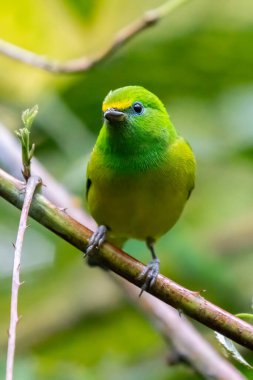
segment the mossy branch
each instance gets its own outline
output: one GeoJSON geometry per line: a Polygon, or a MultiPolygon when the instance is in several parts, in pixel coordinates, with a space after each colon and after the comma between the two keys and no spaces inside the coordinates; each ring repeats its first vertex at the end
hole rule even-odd
{"type": "MultiPolygon", "coordinates": [[[[197,292],[190,291],[169,279],[159,274],[155,285],[148,291],[159,299],[190,316],[196,320],[230,338],[236,342],[252,350],[253,350],[253,326],[223,310],[205,299],[197,292]]],[[[91,231],[66,214],[65,212],[55,206],[40,193],[36,193],[33,199],[30,210],[30,216],[83,252],[85,251],[89,237],[91,236],[91,231]]],[[[141,281],[138,277],[144,268],[143,264],[124,252],[107,243],[105,243],[96,257],[99,264],[111,270],[139,287],[142,285],[141,281]]],[[[24,184],[0,169],[0,196],[1,196],[18,208],[22,208],[24,197],[22,191],[24,184]]]]}
{"type": "MultiPolygon", "coordinates": [[[[217,352],[186,319],[174,309],[146,292],[139,298],[137,292],[137,288],[127,281],[111,272],[108,272],[110,279],[116,279],[119,286],[134,304],[149,318],[152,325],[161,335],[169,345],[173,352],[178,358],[183,357],[183,361],[188,363],[199,373],[206,379],[210,379],[210,373],[216,380],[222,380],[226,379],[235,380],[247,380],[236,368],[217,352]]],[[[56,201],[58,206],[67,208],[72,217],[76,218],[91,229],[97,228],[94,221],[87,215],[83,209],[78,207],[73,201],[73,195],[68,193],[66,189],[52,177],[44,167],[33,157],[33,171],[37,173],[45,182],[47,186],[43,188],[43,194],[47,196],[54,204],[56,201]]],[[[4,153],[0,156],[0,163],[8,167],[12,174],[17,172],[17,168],[20,164],[20,158],[17,152],[17,142],[12,133],[0,124],[0,152],[4,153]]],[[[43,336],[43,328],[39,327],[40,330],[38,336],[43,336]]]]}

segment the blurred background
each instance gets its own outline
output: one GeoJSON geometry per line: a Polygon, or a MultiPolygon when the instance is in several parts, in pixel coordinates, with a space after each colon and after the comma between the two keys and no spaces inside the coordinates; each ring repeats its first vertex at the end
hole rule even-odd
{"type": "MultiPolygon", "coordinates": [[[[252,271],[253,259],[253,61],[253,4],[251,0],[226,0],[222,1],[192,0],[156,25],[135,38],[111,58],[89,72],[81,74],[61,75],[52,74],[0,56],[0,122],[11,131],[21,127],[21,111],[38,103],[40,109],[32,131],[32,139],[36,144],[36,156],[45,167],[73,196],[78,205],[84,205],[85,166],[102,122],[101,102],[109,90],[131,84],[142,85],[159,96],[166,106],[177,129],[190,143],[196,155],[198,166],[196,187],[179,222],[156,246],[161,262],[161,272],[180,284],[193,290],[205,290],[206,298],[233,313],[251,312],[253,289],[252,271]]],[[[44,379],[48,380],[111,379],[181,379],[190,380],[201,379],[189,367],[182,365],[166,366],[167,345],[144,317],[124,296],[116,284],[101,270],[84,265],[81,254],[31,220],[27,231],[22,261],[22,279],[25,283],[20,290],[19,309],[22,319],[18,326],[16,365],[16,379],[23,380],[44,379]]],[[[61,60],[76,58],[84,54],[90,56],[109,45],[117,31],[142,15],[143,11],[163,3],[155,0],[136,1],[132,0],[36,0],[13,1],[0,3],[0,32],[1,38],[37,53],[61,60]]],[[[4,377],[13,254],[12,242],[16,240],[19,212],[0,198],[0,378],[4,377]]],[[[149,262],[149,254],[143,243],[132,241],[127,243],[126,250],[144,262],[149,262]]],[[[203,335],[218,347],[211,330],[196,324],[203,335]]],[[[8,155],[0,153],[0,168],[9,169],[8,155]]],[[[253,379],[252,372],[235,364],[249,379],[253,379]]],[[[242,352],[248,360],[253,360],[252,355],[242,352]]]]}

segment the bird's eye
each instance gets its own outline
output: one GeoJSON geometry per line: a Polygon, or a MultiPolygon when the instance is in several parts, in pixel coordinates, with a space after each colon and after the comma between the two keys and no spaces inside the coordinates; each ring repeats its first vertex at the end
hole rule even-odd
{"type": "Polygon", "coordinates": [[[135,102],[133,105],[134,112],[135,111],[137,114],[141,114],[144,110],[144,109],[143,105],[139,102],[135,102]]]}

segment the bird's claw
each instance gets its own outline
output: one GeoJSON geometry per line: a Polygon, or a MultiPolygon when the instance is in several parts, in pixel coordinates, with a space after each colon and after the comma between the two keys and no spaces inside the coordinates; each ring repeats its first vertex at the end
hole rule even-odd
{"type": "Polygon", "coordinates": [[[145,280],[144,283],[141,288],[141,293],[140,291],[139,297],[141,296],[143,292],[153,286],[156,280],[159,273],[160,261],[158,258],[155,258],[149,263],[141,273],[139,276],[139,279],[143,279],[145,280]]]}
{"type": "Polygon", "coordinates": [[[104,242],[105,241],[107,229],[106,226],[102,225],[100,226],[98,226],[98,227],[89,240],[89,241],[84,257],[88,256],[95,250],[99,249],[104,242]]]}

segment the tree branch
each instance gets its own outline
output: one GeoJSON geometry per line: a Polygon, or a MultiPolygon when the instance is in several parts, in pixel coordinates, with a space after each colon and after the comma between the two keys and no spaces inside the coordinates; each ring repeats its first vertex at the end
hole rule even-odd
{"type": "Polygon", "coordinates": [[[11,305],[10,321],[8,343],[7,357],[6,374],[6,380],[12,380],[13,378],[14,361],[16,340],[16,328],[18,321],[18,295],[20,284],[20,275],[21,255],[24,237],[25,232],[27,227],[27,221],[29,210],[32,200],[35,191],[38,185],[41,184],[41,179],[38,177],[29,177],[26,185],[23,184],[23,188],[20,188],[20,192],[25,190],[25,193],[20,220],[17,237],[15,245],[14,259],[12,280],[11,305]]]}
{"type": "MultiPolygon", "coordinates": [[[[153,323],[167,342],[172,345],[176,355],[183,361],[187,363],[206,379],[221,380],[227,379],[232,380],[245,380],[246,378],[224,358],[220,356],[210,344],[206,341],[201,336],[186,318],[181,315],[174,309],[145,292],[139,300],[138,305],[141,310],[153,323]]],[[[136,287],[120,278],[117,278],[118,282],[125,291],[128,297],[136,304],[136,299],[139,293],[136,287]]]]}
{"type": "MultiPolygon", "coordinates": [[[[88,226],[91,229],[95,229],[96,225],[93,219],[80,208],[76,206],[73,196],[49,174],[43,165],[34,157],[32,164],[34,173],[45,180],[47,186],[43,188],[43,194],[53,203],[57,206],[67,208],[69,214],[83,224],[88,226]]],[[[0,121],[0,166],[15,177],[22,179],[22,160],[20,152],[20,145],[12,132],[10,132],[0,121]]]]}
{"type": "MultiPolygon", "coordinates": [[[[137,296],[137,288],[122,278],[113,274],[108,272],[112,277],[117,279],[117,283],[134,304],[139,307],[146,317],[149,317],[153,327],[158,330],[161,335],[166,341],[176,352],[181,357],[206,379],[210,379],[210,373],[212,370],[213,378],[219,380],[229,379],[232,380],[247,380],[236,368],[217,352],[185,318],[180,317],[179,313],[168,305],[159,300],[145,292],[140,299],[137,296]]],[[[34,157],[33,160],[33,171],[39,175],[45,182],[47,186],[43,188],[43,192],[53,203],[57,202],[58,207],[67,207],[68,211],[72,216],[91,229],[95,228],[95,223],[81,208],[77,208],[73,203],[73,196],[66,191],[48,172],[34,157]]],[[[0,124],[0,163],[13,175],[18,175],[21,170],[17,170],[21,165],[21,159],[18,150],[18,144],[13,134],[0,124]]],[[[39,333],[43,335],[43,331],[39,333]]]]}
{"type": "Polygon", "coordinates": [[[139,33],[155,24],[182,4],[189,0],[169,0],[162,5],[154,9],[145,12],[143,16],[128,26],[119,31],[114,38],[110,46],[100,52],[93,57],[82,57],[62,63],[47,58],[0,39],[0,53],[10,58],[53,73],[71,73],[84,72],[89,70],[100,63],[104,61],[125,45],[126,43],[139,33]]]}
{"type": "MultiPolygon", "coordinates": [[[[206,300],[197,292],[190,291],[167,278],[161,275],[159,275],[155,284],[148,292],[177,309],[181,310],[198,321],[232,339],[236,342],[252,350],[253,350],[253,326],[239,319],[206,300]]],[[[30,210],[30,216],[80,250],[84,252],[86,248],[88,240],[91,235],[91,231],[73,219],[64,212],[56,207],[51,203],[41,194],[37,193],[34,197],[30,210]]],[[[141,288],[142,283],[139,277],[144,268],[143,264],[120,250],[105,242],[98,254],[95,255],[99,265],[106,267],[141,288]]],[[[20,190],[22,190],[23,183],[12,177],[0,169],[0,195],[15,206],[22,209],[24,197],[20,190]]]]}

